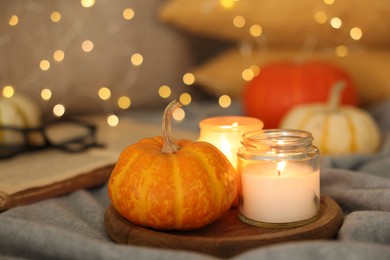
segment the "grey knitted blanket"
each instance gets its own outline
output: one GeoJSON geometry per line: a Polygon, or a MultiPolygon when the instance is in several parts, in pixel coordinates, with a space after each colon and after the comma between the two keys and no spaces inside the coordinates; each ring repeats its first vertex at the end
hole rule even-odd
{"type": "MultiPolygon", "coordinates": [[[[329,196],[339,204],[344,212],[345,218],[336,240],[328,241],[321,240],[289,242],[256,248],[238,255],[234,259],[315,259],[319,260],[332,259],[365,259],[390,260],[390,101],[368,108],[382,129],[383,139],[381,151],[373,155],[358,155],[331,157],[323,157],[321,161],[321,194],[329,196]]],[[[161,249],[116,244],[110,240],[104,229],[104,212],[109,203],[107,192],[107,184],[97,188],[88,190],[79,190],[64,196],[49,199],[26,206],[17,207],[0,214],[0,259],[187,259],[212,259],[213,257],[197,253],[177,250],[161,249]]],[[[211,115],[208,108],[188,113],[195,125],[186,125],[195,131],[200,117],[211,115]]],[[[147,111],[143,114],[139,113],[139,117],[147,120],[159,122],[160,113],[153,115],[147,111]]],[[[132,129],[139,131],[143,129],[132,129]]]]}

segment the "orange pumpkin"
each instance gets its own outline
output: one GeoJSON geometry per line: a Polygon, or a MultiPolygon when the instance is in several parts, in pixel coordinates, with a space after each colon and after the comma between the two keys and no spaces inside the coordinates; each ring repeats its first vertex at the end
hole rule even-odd
{"type": "Polygon", "coordinates": [[[161,230],[189,230],[201,228],[217,220],[224,212],[228,211],[236,195],[237,187],[234,168],[223,154],[214,146],[206,142],[195,142],[188,140],[180,140],[176,142],[171,136],[170,123],[173,110],[182,104],[174,100],[166,109],[163,118],[163,136],[142,139],[138,142],[127,147],[121,154],[111,175],[108,186],[109,196],[114,207],[123,217],[135,224],[161,230]]]}
{"type": "Polygon", "coordinates": [[[252,117],[256,117],[262,120],[265,128],[277,128],[281,119],[287,111],[296,105],[305,103],[318,102],[325,102],[334,83],[338,81],[343,80],[346,84],[341,100],[341,104],[358,105],[358,100],[356,88],[348,74],[340,68],[330,63],[317,61],[308,61],[300,63],[299,62],[287,62],[271,63],[261,68],[260,74],[255,77],[245,86],[243,94],[243,107],[245,114],[252,117]]]}

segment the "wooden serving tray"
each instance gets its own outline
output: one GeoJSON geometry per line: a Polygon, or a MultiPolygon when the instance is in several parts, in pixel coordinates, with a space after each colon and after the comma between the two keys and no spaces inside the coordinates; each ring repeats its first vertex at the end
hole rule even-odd
{"type": "Polygon", "coordinates": [[[110,204],[105,213],[105,229],[110,238],[117,243],[164,248],[187,250],[199,252],[223,258],[231,257],[250,249],[261,246],[282,242],[315,239],[331,239],[335,238],[343,222],[343,214],[341,209],[335,201],[326,196],[321,196],[320,216],[316,221],[301,227],[287,228],[267,228],[255,227],[244,223],[239,220],[236,209],[232,209],[225,213],[222,218],[207,227],[193,231],[160,231],[149,229],[134,224],[124,219],[110,204]]]}

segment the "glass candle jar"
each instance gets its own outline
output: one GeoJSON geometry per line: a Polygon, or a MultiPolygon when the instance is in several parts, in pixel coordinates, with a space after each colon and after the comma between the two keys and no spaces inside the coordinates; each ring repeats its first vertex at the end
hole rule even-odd
{"type": "Polygon", "coordinates": [[[239,217],[241,221],[252,225],[264,227],[291,227],[304,225],[316,220],[319,216],[320,202],[320,184],[319,151],[312,143],[313,139],[311,132],[299,130],[271,129],[244,134],[242,140],[242,145],[238,150],[238,166],[237,171],[239,183],[238,194],[238,201],[239,217]]]}
{"type": "Polygon", "coordinates": [[[199,124],[200,130],[200,135],[198,141],[203,141],[211,143],[224,153],[224,154],[231,163],[236,170],[237,164],[237,150],[241,145],[242,134],[253,131],[258,131],[262,130],[263,126],[263,122],[256,118],[241,116],[222,116],[220,117],[213,117],[202,120],[199,124]]]}

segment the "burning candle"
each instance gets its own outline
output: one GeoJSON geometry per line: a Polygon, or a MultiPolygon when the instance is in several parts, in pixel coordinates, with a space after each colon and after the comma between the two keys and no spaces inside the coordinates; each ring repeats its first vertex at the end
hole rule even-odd
{"type": "Polygon", "coordinates": [[[208,118],[203,120],[199,123],[200,131],[200,135],[198,141],[205,141],[211,143],[224,153],[224,154],[236,170],[237,164],[237,150],[241,145],[242,134],[254,131],[258,131],[262,130],[263,124],[261,120],[254,118],[250,117],[236,116],[223,116],[221,117],[216,117],[208,118]]]}
{"type": "Polygon", "coordinates": [[[248,165],[241,173],[241,184],[243,188],[241,195],[244,199],[244,202],[240,208],[240,212],[247,218],[263,222],[272,223],[289,223],[309,219],[315,216],[318,210],[319,190],[319,171],[312,171],[312,169],[298,164],[279,162],[279,164],[272,163],[248,165]],[[277,165],[284,164],[285,166],[284,170],[279,170],[277,165]]]}
{"type": "Polygon", "coordinates": [[[296,130],[266,130],[260,133],[250,133],[243,137],[243,146],[238,150],[239,163],[238,167],[239,181],[239,215],[241,220],[246,223],[258,226],[271,227],[287,227],[304,225],[315,220],[318,215],[320,200],[320,173],[318,159],[318,149],[312,145],[312,136],[308,132],[296,130]]]}

